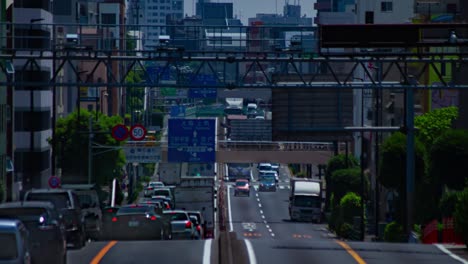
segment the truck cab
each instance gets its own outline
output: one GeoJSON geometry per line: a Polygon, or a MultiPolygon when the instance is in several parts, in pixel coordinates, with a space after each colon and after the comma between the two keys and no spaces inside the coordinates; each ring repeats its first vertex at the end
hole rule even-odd
{"type": "Polygon", "coordinates": [[[319,223],[321,222],[322,214],[321,182],[303,179],[297,180],[292,179],[291,182],[291,191],[289,199],[289,209],[290,219],[293,221],[313,221],[319,223]]]}

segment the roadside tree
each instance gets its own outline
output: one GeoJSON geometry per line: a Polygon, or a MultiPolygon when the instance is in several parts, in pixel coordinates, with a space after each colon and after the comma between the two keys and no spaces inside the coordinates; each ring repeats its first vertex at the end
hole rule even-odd
{"type": "MultiPolygon", "coordinates": [[[[112,138],[111,131],[114,126],[123,122],[119,116],[107,116],[100,113],[90,112],[84,109],[80,109],[80,116],[78,124],[78,113],[76,111],[65,117],[58,120],[56,126],[55,137],[49,140],[50,143],[56,142],[57,165],[62,169],[63,180],[73,182],[87,182],[88,166],[89,119],[92,118],[94,136],[92,142],[110,147],[119,147],[122,143],[112,138]],[[99,118],[95,120],[96,115],[99,118]]],[[[110,149],[101,149],[97,150],[93,150],[93,159],[92,182],[105,187],[114,177],[118,178],[123,174],[121,170],[125,163],[124,152],[120,149],[108,150],[110,149]]]]}

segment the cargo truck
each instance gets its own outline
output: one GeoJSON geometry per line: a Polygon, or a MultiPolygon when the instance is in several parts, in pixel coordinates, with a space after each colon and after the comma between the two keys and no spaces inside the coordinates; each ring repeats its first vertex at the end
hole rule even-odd
{"type": "Polygon", "coordinates": [[[290,219],[293,221],[314,221],[320,224],[322,217],[323,207],[323,203],[321,185],[320,181],[306,179],[300,178],[292,178],[290,181],[290,186],[289,209],[290,219]]]}
{"type": "Polygon", "coordinates": [[[205,236],[204,238],[213,238],[215,229],[214,222],[214,216],[215,206],[214,201],[215,189],[215,185],[214,177],[210,176],[202,177],[181,177],[180,185],[175,187],[174,193],[175,207],[177,209],[188,211],[200,211],[205,222],[201,224],[204,230],[205,236]]]}

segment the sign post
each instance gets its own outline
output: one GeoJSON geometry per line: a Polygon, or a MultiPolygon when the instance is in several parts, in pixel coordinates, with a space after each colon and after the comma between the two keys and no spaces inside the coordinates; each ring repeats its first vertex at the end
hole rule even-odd
{"type": "Polygon", "coordinates": [[[48,183],[50,188],[54,189],[59,188],[61,184],[60,180],[61,179],[56,176],[51,176],[50,178],[49,176],[48,183]]]}
{"type": "Polygon", "coordinates": [[[112,129],[112,136],[115,140],[120,141],[126,140],[128,138],[129,134],[128,128],[125,125],[121,124],[117,124],[119,125],[115,125],[112,129]]]}
{"type": "Polygon", "coordinates": [[[133,140],[138,141],[139,141],[143,140],[146,136],[147,131],[145,127],[143,125],[137,124],[135,125],[133,125],[130,130],[130,136],[133,140]]]}

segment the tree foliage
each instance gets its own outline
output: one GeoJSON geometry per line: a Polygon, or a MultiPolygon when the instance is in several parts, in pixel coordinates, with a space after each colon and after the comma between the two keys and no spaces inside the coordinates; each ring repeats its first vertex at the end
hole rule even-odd
{"type": "MultiPolygon", "coordinates": [[[[331,177],[331,191],[334,195],[334,201],[340,202],[343,197],[349,192],[361,193],[361,172],[359,166],[354,168],[346,169],[342,169],[334,171],[331,177]]],[[[367,177],[363,177],[364,191],[364,195],[367,195],[368,190],[369,186],[369,181],[367,177]]]]}
{"type": "MultiPolygon", "coordinates": [[[[379,166],[379,179],[381,184],[387,188],[394,189],[400,193],[404,192],[406,184],[406,135],[399,132],[396,132],[384,140],[381,147],[379,166]]],[[[415,140],[415,177],[417,182],[422,180],[424,177],[425,168],[424,151],[423,145],[417,140],[415,140]]]]}
{"type": "MultiPolygon", "coordinates": [[[[96,112],[90,112],[84,109],[80,109],[80,113],[79,120],[77,110],[66,117],[58,119],[56,127],[55,137],[50,139],[50,142],[56,141],[56,152],[58,160],[58,165],[62,168],[63,180],[71,182],[79,182],[87,179],[88,171],[88,163],[89,119],[92,118],[93,131],[95,132],[92,141],[98,144],[108,146],[120,146],[122,143],[112,138],[111,131],[114,126],[122,123],[122,119],[118,116],[107,116],[97,112],[98,121],[95,120],[96,112]]],[[[104,149],[95,149],[93,152],[93,177],[92,181],[100,185],[107,185],[110,180],[121,175],[121,169],[125,163],[125,158],[122,150],[112,150],[97,154],[104,149]]]]}
{"type": "MultiPolygon", "coordinates": [[[[341,154],[333,157],[329,160],[326,169],[325,174],[326,184],[327,182],[326,189],[326,208],[329,209],[330,201],[330,195],[332,192],[333,186],[332,182],[331,177],[334,171],[342,169],[351,168],[358,166],[358,160],[352,155],[348,155],[348,157],[347,158],[345,154],[341,154]]],[[[339,199],[335,199],[335,201],[339,201],[339,199]]]]}
{"type": "Polygon", "coordinates": [[[454,106],[431,110],[430,111],[422,115],[415,117],[414,121],[415,125],[418,129],[417,134],[419,138],[425,145],[430,147],[439,136],[446,130],[451,128],[453,121],[458,118],[458,108],[454,106]]]}
{"type": "Polygon", "coordinates": [[[452,189],[459,190],[463,189],[465,182],[468,178],[468,174],[466,173],[468,170],[468,130],[448,130],[437,139],[430,150],[429,156],[429,160],[430,167],[429,172],[431,176],[439,185],[445,185],[452,189]]]}

